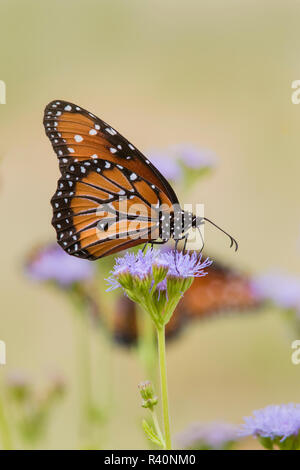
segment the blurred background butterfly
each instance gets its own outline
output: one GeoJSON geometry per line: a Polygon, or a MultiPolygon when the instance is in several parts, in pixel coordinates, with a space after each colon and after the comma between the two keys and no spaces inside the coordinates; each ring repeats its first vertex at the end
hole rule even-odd
{"type": "MultiPolygon", "coordinates": [[[[180,302],[166,328],[166,338],[170,339],[176,336],[186,326],[192,321],[211,318],[218,314],[248,311],[256,310],[262,306],[262,302],[257,296],[252,286],[252,282],[250,277],[242,272],[214,261],[209,271],[209,275],[202,278],[195,278],[193,283],[180,302]]],[[[122,295],[118,299],[115,306],[112,327],[114,338],[121,344],[128,346],[135,344],[138,339],[139,333],[139,329],[138,312],[135,304],[128,298],[122,295]]]]}

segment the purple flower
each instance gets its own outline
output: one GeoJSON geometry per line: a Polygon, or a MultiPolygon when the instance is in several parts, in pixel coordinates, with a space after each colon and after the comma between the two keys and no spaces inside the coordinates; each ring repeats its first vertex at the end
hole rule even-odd
{"type": "Polygon", "coordinates": [[[165,252],[158,252],[155,256],[155,264],[162,266],[167,266],[169,270],[168,272],[168,276],[172,276],[185,278],[190,277],[201,277],[207,275],[207,272],[203,271],[213,263],[209,258],[202,262],[202,256],[195,252],[188,252],[184,254],[182,251],[170,251],[165,252]]]}
{"type": "Polygon", "coordinates": [[[28,398],[32,391],[32,383],[30,379],[26,375],[18,371],[9,374],[7,378],[7,387],[12,397],[18,401],[23,401],[28,398]]]}
{"type": "Polygon", "coordinates": [[[31,382],[28,376],[27,376],[22,372],[18,371],[14,371],[10,373],[7,378],[7,382],[8,386],[13,387],[25,387],[29,386],[31,382]]]}
{"type": "Polygon", "coordinates": [[[201,170],[204,168],[211,168],[216,166],[217,160],[216,155],[210,149],[202,149],[190,144],[180,144],[168,147],[164,150],[155,150],[148,152],[149,159],[163,175],[167,179],[175,181],[180,181],[183,175],[182,164],[193,170],[201,170]]]}
{"type": "Polygon", "coordinates": [[[252,282],[252,290],[259,300],[271,300],[276,305],[282,308],[289,309],[300,309],[300,278],[274,271],[256,277],[252,282]]]}
{"type": "Polygon", "coordinates": [[[257,410],[253,412],[253,416],[245,417],[240,434],[244,436],[252,436],[272,439],[270,440],[279,439],[282,441],[291,436],[297,436],[300,431],[300,404],[288,403],[290,404],[276,405],[270,405],[262,409],[257,410]]]}
{"type": "Polygon", "coordinates": [[[176,441],[177,441],[179,447],[185,449],[206,449],[219,450],[228,448],[234,442],[240,439],[238,432],[238,427],[230,423],[222,422],[200,423],[197,422],[192,424],[185,430],[177,435],[176,441]]]}
{"type": "Polygon", "coordinates": [[[178,164],[174,155],[169,154],[168,150],[164,152],[155,150],[147,153],[147,155],[152,164],[158,169],[167,180],[178,181],[181,175],[181,170],[178,164]]]}
{"type": "Polygon", "coordinates": [[[114,269],[111,271],[111,275],[107,280],[110,287],[106,290],[111,290],[121,287],[126,295],[132,300],[142,306],[150,315],[156,327],[159,329],[165,326],[169,321],[178,303],[185,292],[191,285],[195,277],[205,276],[207,274],[204,270],[213,263],[207,258],[203,263],[196,253],[185,253],[172,251],[166,252],[151,249],[144,253],[140,249],[136,255],[131,253],[126,253],[124,257],[117,259],[114,269]]]}
{"type": "Polygon", "coordinates": [[[28,274],[33,280],[40,281],[53,281],[57,283],[62,287],[68,287],[77,282],[83,281],[92,278],[94,271],[92,264],[89,261],[75,258],[66,254],[60,246],[56,244],[52,244],[41,248],[32,256],[26,264],[26,270],[28,274]]]}
{"type": "Polygon", "coordinates": [[[110,285],[108,290],[112,290],[121,287],[117,279],[120,274],[126,272],[132,276],[141,279],[153,274],[153,266],[166,268],[167,272],[166,278],[158,284],[157,288],[161,290],[166,290],[167,286],[166,279],[172,277],[184,279],[194,277],[200,277],[208,274],[204,270],[212,264],[212,261],[208,258],[202,262],[202,257],[195,252],[183,254],[181,251],[171,251],[164,252],[151,249],[144,253],[140,249],[136,255],[132,253],[126,253],[124,257],[117,258],[115,266],[111,273],[111,276],[107,279],[110,285]]]}
{"type": "Polygon", "coordinates": [[[191,169],[211,168],[216,166],[217,160],[216,156],[214,152],[208,149],[202,149],[197,147],[190,144],[181,144],[173,147],[173,151],[179,156],[181,162],[191,169]]]}

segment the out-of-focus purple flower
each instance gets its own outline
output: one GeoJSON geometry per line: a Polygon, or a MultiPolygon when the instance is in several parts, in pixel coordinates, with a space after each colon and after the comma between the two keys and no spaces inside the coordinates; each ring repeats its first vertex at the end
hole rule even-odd
{"type": "Polygon", "coordinates": [[[32,383],[29,377],[28,377],[20,371],[16,371],[8,375],[6,384],[9,392],[14,399],[18,401],[23,401],[28,398],[32,391],[32,383]]]}
{"type": "Polygon", "coordinates": [[[60,246],[56,244],[52,244],[41,248],[32,255],[26,264],[26,271],[31,278],[37,281],[53,281],[57,283],[62,287],[68,287],[77,282],[83,281],[92,278],[95,269],[89,261],[75,258],[66,254],[60,246]]]}
{"type": "Polygon", "coordinates": [[[289,275],[274,271],[258,276],[252,280],[252,290],[259,300],[271,300],[276,305],[282,308],[289,309],[300,309],[300,278],[295,276],[289,275]]]}
{"type": "Polygon", "coordinates": [[[7,383],[8,385],[13,387],[16,386],[28,386],[26,385],[30,384],[30,379],[23,373],[19,371],[14,371],[9,374],[7,378],[7,383]]]}
{"type": "Polygon", "coordinates": [[[132,253],[126,253],[124,257],[117,258],[115,266],[111,273],[112,275],[107,279],[110,285],[109,291],[121,286],[117,279],[120,274],[127,272],[133,277],[137,277],[141,280],[148,276],[153,274],[153,266],[166,268],[167,273],[165,279],[158,284],[157,288],[163,290],[167,288],[166,280],[171,277],[180,278],[200,277],[208,274],[204,270],[212,264],[212,261],[208,258],[202,262],[202,260],[196,252],[183,254],[181,251],[171,251],[163,252],[151,249],[144,253],[140,249],[136,255],[132,253]]]}
{"type": "Polygon", "coordinates": [[[172,147],[173,152],[177,155],[182,163],[188,167],[192,169],[196,169],[211,168],[216,166],[217,162],[217,158],[214,152],[208,149],[200,148],[190,144],[179,144],[179,145],[172,147]]]}
{"type": "Polygon", "coordinates": [[[63,395],[66,389],[66,382],[63,376],[57,373],[53,374],[49,377],[49,382],[45,395],[47,394],[48,398],[50,398],[59,397],[63,395]]]}
{"type": "Polygon", "coordinates": [[[213,422],[209,423],[193,423],[185,430],[177,435],[176,440],[178,447],[185,449],[203,449],[220,450],[229,448],[233,443],[241,438],[238,433],[238,427],[232,424],[224,422],[213,422]]]}
{"type": "Polygon", "coordinates": [[[217,162],[217,158],[214,152],[208,149],[202,149],[190,144],[180,144],[168,147],[164,150],[154,150],[147,153],[149,159],[162,174],[167,179],[178,181],[182,179],[183,173],[182,165],[192,170],[199,170],[216,167],[217,162]]]}
{"type": "Polygon", "coordinates": [[[181,176],[181,170],[179,165],[176,159],[175,155],[170,154],[168,150],[164,152],[162,151],[154,150],[147,153],[147,155],[152,164],[158,169],[167,180],[178,181],[181,176]]]}
{"type": "Polygon", "coordinates": [[[282,442],[289,437],[298,435],[300,431],[300,404],[288,403],[290,404],[276,405],[270,405],[262,409],[254,411],[252,416],[245,417],[240,433],[243,436],[253,436],[263,438],[268,438],[272,440],[278,439],[282,442]]]}

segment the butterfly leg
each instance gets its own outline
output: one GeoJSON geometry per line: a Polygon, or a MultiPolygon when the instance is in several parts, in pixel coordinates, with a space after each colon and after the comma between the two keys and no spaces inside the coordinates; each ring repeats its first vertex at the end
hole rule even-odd
{"type": "Polygon", "coordinates": [[[174,260],[177,273],[180,274],[177,266],[177,254],[178,248],[177,250],[178,244],[178,243],[180,240],[181,239],[177,239],[175,240],[174,255],[174,260]]]}
{"type": "Polygon", "coordinates": [[[161,241],[155,241],[155,240],[150,242],[146,242],[143,247],[142,250],[143,254],[148,244],[152,245],[151,246],[151,249],[153,249],[153,245],[156,244],[154,245],[165,244],[168,240],[169,239],[165,239],[161,241]]]}
{"type": "Polygon", "coordinates": [[[153,240],[152,242],[151,240],[151,243],[152,249],[154,244],[157,245],[165,244],[168,240],[169,239],[164,239],[160,241],[153,240]]]}
{"type": "Polygon", "coordinates": [[[154,244],[164,244],[170,240],[167,239],[162,239],[161,241],[155,240],[154,240],[149,243],[154,244]]]}
{"type": "Polygon", "coordinates": [[[185,242],[184,240],[183,253],[184,255],[186,251],[186,247],[189,235],[187,234],[184,238],[185,242]]]}
{"type": "Polygon", "coordinates": [[[201,254],[204,248],[204,240],[202,234],[202,233],[199,227],[197,227],[198,230],[201,238],[202,244],[202,246],[199,252],[201,254]]]}
{"type": "Polygon", "coordinates": [[[188,238],[188,234],[184,234],[182,237],[175,239],[175,245],[174,249],[175,255],[174,253],[175,266],[178,273],[179,274],[180,274],[177,267],[177,257],[178,245],[179,241],[183,240],[184,238],[185,242],[184,240],[183,255],[185,252],[186,246],[188,238]]]}
{"type": "Polygon", "coordinates": [[[142,253],[144,253],[147,246],[149,242],[146,242],[143,247],[142,249],[142,253]]]}

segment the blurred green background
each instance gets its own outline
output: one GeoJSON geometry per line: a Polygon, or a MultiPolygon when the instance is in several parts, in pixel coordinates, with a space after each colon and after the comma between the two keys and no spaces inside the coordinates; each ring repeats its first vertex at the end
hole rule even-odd
{"type": "MultiPolygon", "coordinates": [[[[191,202],[204,202],[206,214],[235,236],[241,247],[236,255],[219,233],[211,229],[206,232],[206,253],[253,274],[278,266],[292,273],[299,273],[300,247],[299,181],[300,161],[298,154],[300,107],[291,103],[291,82],[300,78],[299,44],[300,38],[299,22],[300,6],[298,1],[208,1],[72,0],[32,1],[0,0],[0,77],[7,85],[7,104],[0,106],[1,134],[0,146],[1,266],[1,311],[0,338],[7,344],[7,365],[0,368],[2,379],[11,371],[22,370],[37,382],[43,382],[51,370],[59,371],[66,379],[68,393],[52,417],[50,432],[41,446],[49,448],[72,448],[76,447],[77,391],[72,313],[67,301],[54,291],[28,281],[23,274],[24,259],[33,246],[41,242],[56,240],[50,221],[52,216],[49,201],[55,189],[59,173],[56,158],[44,133],[42,119],[44,106],[53,99],[69,100],[93,112],[116,128],[146,154],[149,149],[187,142],[212,150],[218,155],[219,164],[213,175],[194,188],[191,202]]],[[[220,317],[191,325],[182,336],[168,346],[168,367],[173,432],[179,431],[192,421],[226,420],[237,423],[254,409],[273,403],[299,402],[300,368],[291,363],[291,340],[282,319],[275,310],[265,309],[260,312],[220,317]]],[[[146,378],[134,353],[116,346],[112,352],[114,408],[105,447],[114,449],[143,448],[146,444],[138,423],[142,413],[136,384],[146,378]]],[[[95,345],[95,370],[101,383],[102,345],[95,345]]],[[[257,443],[249,440],[244,446],[255,448],[257,443]]]]}

